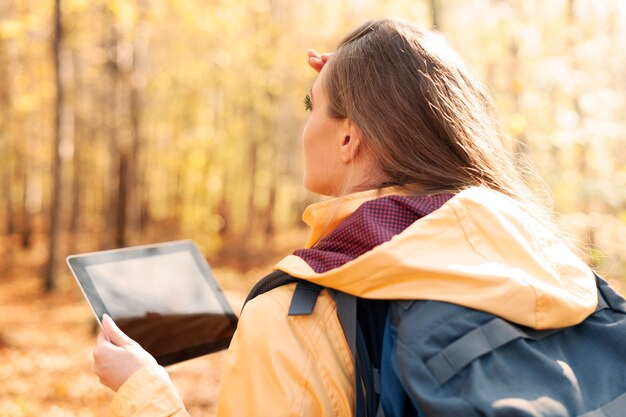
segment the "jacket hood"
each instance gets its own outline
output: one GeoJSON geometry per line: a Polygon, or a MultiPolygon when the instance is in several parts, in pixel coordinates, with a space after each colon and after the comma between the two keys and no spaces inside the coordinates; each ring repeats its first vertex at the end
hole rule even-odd
{"type": "MultiPolygon", "coordinates": [[[[311,282],[364,298],[377,299],[414,299],[444,301],[491,313],[513,322],[538,329],[565,327],[579,323],[596,309],[597,293],[594,274],[556,235],[525,212],[514,199],[484,187],[473,187],[460,192],[432,213],[418,220],[396,236],[340,267],[318,274],[302,259],[294,255],[289,255],[278,263],[275,268],[311,282]]],[[[328,201],[309,207],[303,216],[311,228],[311,235],[307,243],[309,247],[364,202],[379,197],[380,193],[368,192],[328,201]]]]}

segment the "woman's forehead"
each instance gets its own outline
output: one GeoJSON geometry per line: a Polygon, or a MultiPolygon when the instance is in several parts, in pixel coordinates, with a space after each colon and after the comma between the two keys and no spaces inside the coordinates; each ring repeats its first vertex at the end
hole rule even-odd
{"type": "Polygon", "coordinates": [[[319,74],[314,82],[310,92],[311,92],[312,95],[316,95],[323,94],[323,84],[326,72],[327,72],[325,68],[322,68],[321,72],[319,74]]]}

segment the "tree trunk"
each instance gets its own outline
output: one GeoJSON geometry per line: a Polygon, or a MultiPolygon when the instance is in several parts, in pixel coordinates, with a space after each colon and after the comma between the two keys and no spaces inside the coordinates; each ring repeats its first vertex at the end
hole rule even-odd
{"type": "Polygon", "coordinates": [[[54,20],[52,45],[53,53],[55,84],[56,89],[55,106],[53,151],[52,166],[52,183],[50,209],[49,244],[48,259],[44,275],[44,291],[49,292],[53,290],[55,286],[55,272],[58,241],[60,212],[59,207],[62,188],[61,175],[61,152],[62,118],[64,103],[64,93],[61,76],[61,47],[62,39],[61,0],[54,0],[54,20]]]}
{"type": "Polygon", "coordinates": [[[242,232],[242,237],[247,236],[247,238],[242,239],[246,246],[244,249],[244,253],[251,249],[256,239],[257,227],[256,223],[258,210],[256,202],[257,186],[256,184],[258,164],[258,146],[257,141],[258,139],[253,137],[248,149],[248,165],[247,170],[249,170],[249,192],[247,202],[247,220],[244,225],[244,229],[242,232]]]}
{"type": "MultiPolygon", "coordinates": [[[[510,40],[511,63],[510,72],[511,83],[510,88],[510,93],[513,98],[513,114],[515,118],[522,117],[522,105],[523,67],[524,63],[522,58],[520,60],[518,39],[513,35],[510,40]]],[[[512,126],[513,133],[515,140],[515,155],[520,159],[524,160],[528,156],[529,146],[525,130],[525,126],[516,121],[514,126],[512,126]]]]}
{"type": "Polygon", "coordinates": [[[441,7],[440,0],[430,0],[431,15],[432,15],[431,29],[441,31],[441,7]]]}
{"type": "Polygon", "coordinates": [[[120,158],[118,144],[119,109],[118,105],[119,97],[119,81],[120,73],[117,53],[119,37],[113,15],[109,12],[110,33],[106,43],[109,51],[107,65],[109,82],[106,103],[106,123],[108,130],[107,152],[108,156],[108,174],[105,180],[105,193],[107,197],[104,206],[104,219],[105,229],[102,234],[101,245],[102,249],[111,249],[115,244],[117,231],[119,226],[117,216],[119,212],[119,186],[120,158]]]}
{"type": "Polygon", "coordinates": [[[277,178],[278,177],[274,176],[271,183],[271,187],[269,191],[269,200],[265,212],[264,220],[265,224],[264,231],[264,241],[270,246],[272,246],[275,235],[276,229],[274,223],[274,215],[276,199],[277,189],[277,178]]]}
{"type": "MultiPolygon", "coordinates": [[[[139,163],[142,145],[141,128],[141,96],[139,86],[135,80],[136,77],[134,73],[131,83],[130,104],[131,149],[128,155],[127,179],[128,203],[128,227],[134,234],[141,233],[141,197],[142,183],[140,175],[141,171],[139,163]]],[[[134,66],[133,72],[136,70],[134,66]]]]}
{"type": "Polygon", "coordinates": [[[85,140],[85,121],[88,116],[85,112],[84,106],[81,106],[81,99],[84,90],[83,79],[82,62],[78,53],[72,52],[72,62],[73,72],[75,109],[74,124],[74,141],[73,146],[74,150],[72,164],[73,164],[72,175],[70,215],[69,224],[69,230],[73,247],[80,224],[82,216],[81,205],[81,201],[83,197],[83,183],[82,179],[86,176],[83,171],[84,167],[83,164],[84,152],[81,141],[85,140]]]}
{"type": "Polygon", "coordinates": [[[133,46],[133,62],[130,85],[130,110],[131,144],[130,159],[128,169],[128,224],[131,231],[136,234],[142,234],[144,224],[142,218],[144,199],[143,200],[144,176],[145,172],[141,157],[143,146],[142,118],[143,108],[142,96],[146,84],[150,34],[150,29],[146,20],[146,15],[148,11],[148,4],[141,0],[137,2],[139,18],[135,30],[135,38],[133,46]]]}
{"type": "Polygon", "coordinates": [[[8,122],[10,118],[11,100],[11,83],[9,69],[9,55],[7,49],[6,41],[0,37],[0,108],[2,112],[0,115],[0,144],[2,174],[2,186],[3,194],[2,198],[5,206],[5,231],[8,236],[12,235],[14,231],[13,200],[11,190],[11,178],[12,166],[11,159],[14,152],[10,147],[9,142],[9,135],[7,134],[8,122]]]}
{"type": "MultiPolygon", "coordinates": [[[[22,209],[20,237],[21,246],[23,249],[27,249],[31,247],[32,229],[31,211],[29,208],[29,194],[30,190],[29,181],[30,170],[27,156],[25,154],[24,156],[22,168],[22,179],[23,183],[22,186],[21,207],[22,209]]],[[[30,138],[26,139],[30,141],[30,138]]]]}
{"type": "MultiPolygon", "coordinates": [[[[582,203],[581,205],[582,211],[588,215],[594,211],[592,200],[593,194],[590,184],[590,175],[592,175],[589,164],[588,157],[590,147],[586,137],[582,142],[578,144],[577,166],[579,174],[582,179],[582,203]]],[[[566,14],[568,27],[567,50],[572,51],[575,47],[577,40],[572,36],[575,32],[576,23],[576,15],[575,10],[576,4],[576,0],[568,0],[566,14]]],[[[587,263],[594,268],[598,268],[598,261],[593,254],[595,250],[596,240],[594,228],[587,223],[584,232],[585,247],[589,248],[587,256],[587,263]]],[[[576,93],[572,93],[571,100],[571,106],[577,117],[579,127],[583,124],[584,115],[577,98],[576,93]]],[[[576,57],[573,55],[571,64],[572,68],[578,67],[576,57]]]]}
{"type": "MultiPolygon", "coordinates": [[[[3,225],[0,229],[6,235],[6,239],[0,239],[3,244],[0,248],[0,274],[13,265],[13,251],[12,236],[15,229],[13,205],[13,199],[11,188],[15,152],[12,148],[9,133],[12,106],[11,47],[11,40],[0,36],[0,186],[1,192],[0,213],[4,212],[4,216],[0,216],[3,225]]],[[[0,15],[10,18],[13,13],[14,5],[12,0],[5,0],[0,3],[0,15]]]]}
{"type": "MultiPolygon", "coordinates": [[[[4,197],[6,205],[6,209],[5,213],[6,217],[5,228],[6,239],[0,239],[0,241],[5,242],[6,250],[3,247],[0,251],[1,263],[0,274],[12,266],[13,260],[13,247],[12,243],[13,225],[13,217],[11,200],[10,195],[10,168],[7,164],[2,171],[2,188],[4,191],[5,196],[4,197]]],[[[0,128],[0,142],[3,138],[3,133],[0,128]]]]}
{"type": "Polygon", "coordinates": [[[126,213],[128,190],[128,174],[129,158],[128,153],[124,152],[120,154],[119,162],[118,181],[118,195],[116,219],[115,238],[115,245],[118,247],[122,247],[126,246],[127,218],[126,213]]]}

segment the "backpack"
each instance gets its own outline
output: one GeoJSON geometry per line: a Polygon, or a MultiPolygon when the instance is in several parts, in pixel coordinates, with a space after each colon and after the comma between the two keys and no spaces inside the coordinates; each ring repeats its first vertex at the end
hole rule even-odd
{"type": "MultiPolygon", "coordinates": [[[[443,416],[534,417],[626,417],[626,302],[597,274],[598,304],[596,311],[578,325],[559,329],[537,330],[511,323],[491,314],[445,302],[413,300],[366,300],[331,289],[337,305],[337,313],[354,358],[355,370],[355,417],[443,416]]],[[[322,287],[293,277],[281,271],[274,271],[254,286],[245,302],[280,285],[297,282],[288,315],[310,315],[322,287]]]]}

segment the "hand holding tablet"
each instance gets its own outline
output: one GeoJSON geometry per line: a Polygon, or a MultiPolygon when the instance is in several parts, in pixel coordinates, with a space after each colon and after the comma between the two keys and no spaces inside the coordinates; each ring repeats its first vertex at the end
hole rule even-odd
{"type": "Polygon", "coordinates": [[[66,260],[99,322],[105,313],[110,315],[121,330],[153,356],[160,365],[168,365],[226,348],[229,344],[236,327],[237,319],[214,278],[208,265],[192,241],[178,241],[71,256],[66,260]]]}
{"type": "Polygon", "coordinates": [[[102,322],[103,331],[98,336],[97,342],[93,353],[94,359],[92,370],[99,378],[101,383],[115,391],[133,374],[140,369],[149,366],[157,364],[155,358],[141,347],[138,343],[132,340],[119,329],[108,315],[104,315],[102,322]]]}

